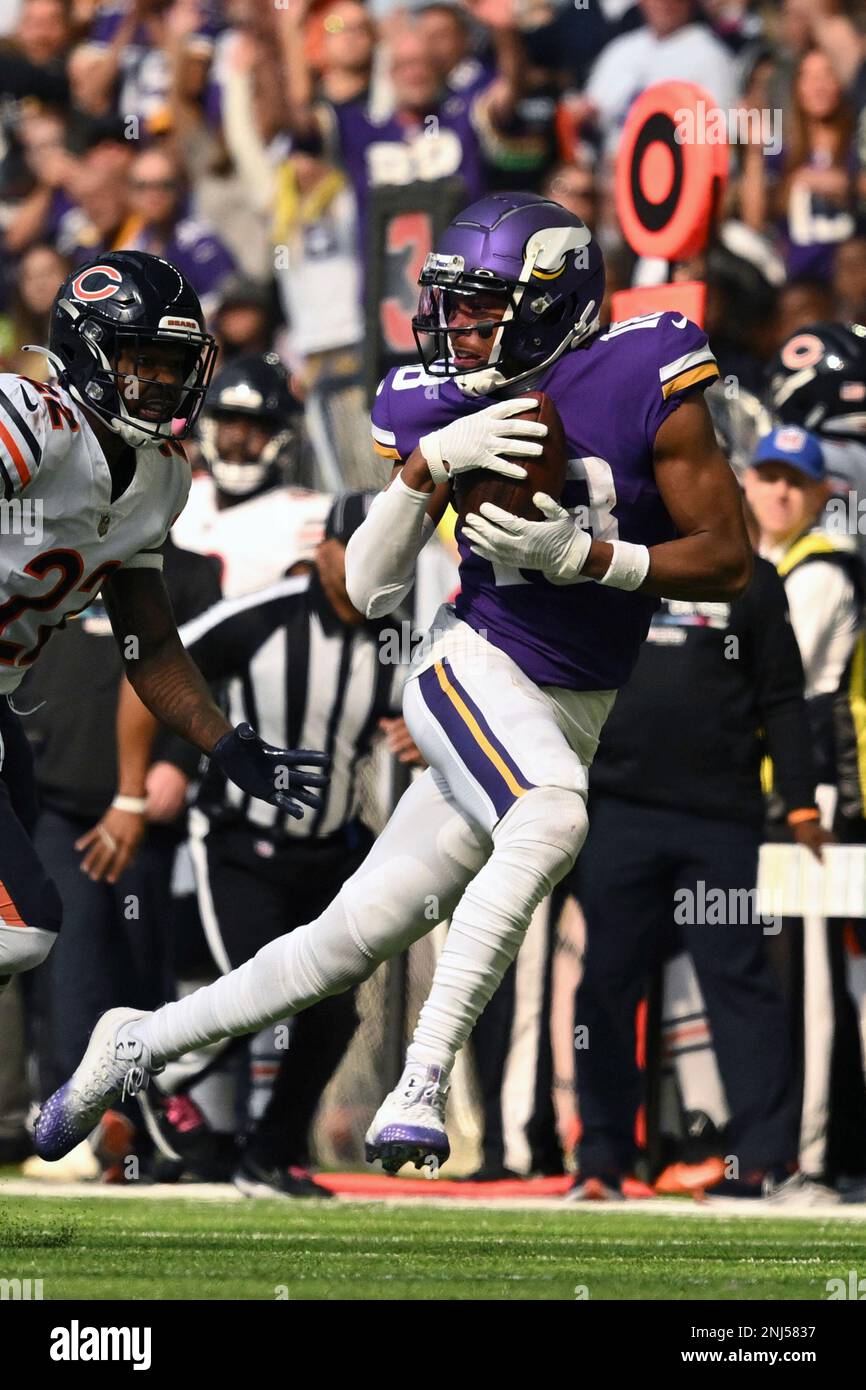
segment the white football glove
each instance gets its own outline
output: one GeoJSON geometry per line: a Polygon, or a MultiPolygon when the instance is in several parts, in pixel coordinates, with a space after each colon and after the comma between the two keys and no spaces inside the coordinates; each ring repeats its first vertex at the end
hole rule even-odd
{"type": "Polygon", "coordinates": [[[488,502],[481,504],[481,515],[470,512],[463,524],[462,535],[470,544],[473,553],[485,559],[519,569],[539,570],[554,584],[570,584],[577,580],[586,561],[592,542],[592,534],[580,528],[572,515],[546,493],[538,492],[533,495],[533,502],[547,519],[540,522],[520,518],[488,502]]]}
{"type": "Polygon", "coordinates": [[[517,463],[508,460],[502,455],[539,456],[542,452],[542,445],[531,441],[543,438],[547,433],[547,426],[538,422],[509,418],[537,405],[532,397],[499,402],[474,414],[459,418],[443,428],[420,438],[418,444],[434,483],[442,483],[467,470],[480,467],[514,479],[526,478],[526,470],[517,463]]]}

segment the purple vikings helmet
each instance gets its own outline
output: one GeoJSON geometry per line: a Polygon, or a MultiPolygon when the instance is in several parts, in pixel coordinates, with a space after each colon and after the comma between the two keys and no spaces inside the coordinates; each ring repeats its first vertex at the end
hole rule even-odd
{"type": "Polygon", "coordinates": [[[435,250],[427,256],[419,281],[421,292],[418,312],[411,324],[423,365],[430,374],[451,377],[467,395],[482,395],[522,382],[550,365],[565,351],[576,346],[595,331],[606,285],[601,250],[585,223],[554,202],[530,193],[501,193],[482,198],[460,214],[445,231],[435,250]],[[476,322],[472,327],[448,329],[455,296],[466,301],[478,294],[501,294],[507,306],[502,321],[476,322]],[[472,331],[495,339],[488,361],[476,367],[456,370],[453,338],[472,331]]]}

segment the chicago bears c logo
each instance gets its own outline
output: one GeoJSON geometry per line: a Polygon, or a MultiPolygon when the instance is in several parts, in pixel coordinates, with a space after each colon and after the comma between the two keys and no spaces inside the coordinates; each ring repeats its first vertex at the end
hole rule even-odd
{"type": "Polygon", "coordinates": [[[102,300],[109,298],[116,294],[119,286],[122,282],[122,275],[116,268],[108,265],[95,265],[87,268],[79,274],[73,282],[71,288],[73,296],[77,299],[86,302],[90,302],[102,300]],[[85,288],[86,281],[99,276],[105,277],[110,283],[89,290],[85,288]]]}
{"type": "Polygon", "coordinates": [[[781,352],[781,362],[787,369],[792,371],[812,367],[821,359],[824,351],[824,346],[820,338],[813,334],[807,333],[801,333],[787,342],[781,352]]]}

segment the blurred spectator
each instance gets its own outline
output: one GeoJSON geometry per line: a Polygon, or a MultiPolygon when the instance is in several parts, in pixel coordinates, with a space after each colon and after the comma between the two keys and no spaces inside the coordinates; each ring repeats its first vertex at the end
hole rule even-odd
{"type": "Polygon", "coordinates": [[[595,172],[589,161],[578,164],[560,164],[549,173],[543,186],[542,193],[574,214],[594,231],[598,214],[598,195],[595,172]]]}
{"type": "Polygon", "coordinates": [[[590,121],[596,124],[606,153],[612,153],[627,112],[634,99],[652,83],[675,79],[697,83],[708,92],[723,111],[735,108],[737,87],[734,61],[726,47],[699,19],[699,12],[692,0],[639,0],[645,23],[644,27],[614,39],[604,48],[593,67],[583,96],[572,104],[572,117],[578,126],[590,121]]]}
{"type": "Polygon", "coordinates": [[[288,321],[293,362],[311,384],[326,367],[321,355],[357,346],[363,337],[360,297],[360,273],[355,202],[344,176],[320,158],[297,151],[278,169],[274,231],[278,288],[288,321]]]}
{"type": "Polygon", "coordinates": [[[69,273],[69,263],[50,244],[34,244],[23,254],[18,267],[15,292],[10,314],[0,317],[0,370],[22,374],[38,380],[47,380],[49,368],[44,355],[22,352],[23,345],[32,344],[42,345],[48,341],[49,312],[58,289],[69,273]]]}
{"type": "Polygon", "coordinates": [[[775,326],[777,343],[782,344],[806,324],[829,321],[837,317],[835,296],[830,285],[824,280],[805,275],[791,279],[779,290],[775,326]]]}
{"type": "Polygon", "coordinates": [[[37,110],[22,119],[19,129],[19,140],[26,168],[32,180],[31,190],[17,205],[7,221],[3,242],[7,255],[17,255],[38,239],[52,239],[56,237],[61,219],[73,205],[72,193],[76,187],[77,171],[75,162],[66,144],[66,124],[59,112],[37,110]]]}
{"type": "Polygon", "coordinates": [[[222,284],[212,314],[211,328],[218,342],[220,350],[219,362],[223,364],[241,355],[267,352],[271,349],[274,327],[274,307],[270,287],[247,276],[237,274],[229,276],[222,284]]]}
{"type": "Polygon", "coordinates": [[[740,53],[746,45],[754,44],[763,31],[763,20],[753,0],[701,0],[701,9],[716,33],[734,53],[740,53]]]}
{"type": "Polygon", "coordinates": [[[64,102],[68,95],[68,83],[65,68],[65,54],[71,37],[65,0],[23,0],[18,22],[11,39],[0,46],[0,93],[8,97],[35,96],[46,102],[64,102]]]}
{"type": "Polygon", "coordinates": [[[805,16],[809,25],[812,40],[825,54],[831,63],[839,81],[849,94],[856,112],[861,113],[866,105],[866,35],[856,22],[858,6],[855,0],[828,0],[813,6],[806,0],[801,0],[805,7],[805,16]]]}
{"type": "Polygon", "coordinates": [[[199,297],[206,316],[210,316],[218,303],[219,292],[226,279],[235,269],[234,259],[213,229],[203,222],[188,214],[189,193],[181,163],[167,146],[162,145],[139,154],[133,165],[129,181],[131,213],[139,219],[140,225],[127,244],[129,248],[150,252],[170,261],[186,275],[199,297]]]}
{"type": "Polygon", "coordinates": [[[866,323],[866,235],[860,234],[841,244],[835,254],[833,285],[840,318],[847,322],[866,323]]]}
{"type": "Polygon", "coordinates": [[[795,73],[792,107],[784,125],[787,137],[781,151],[764,156],[766,184],[763,200],[756,201],[756,213],[762,224],[771,219],[778,224],[786,252],[786,262],[789,276],[814,275],[828,280],[831,272],[834,246],[852,236],[855,228],[852,214],[854,191],[854,114],[826,56],[817,49],[810,49],[801,57],[795,73]]]}
{"type": "Polygon", "coordinates": [[[95,104],[104,105],[112,92],[116,92],[114,109],[125,118],[132,117],[139,124],[133,135],[163,132],[171,123],[169,97],[172,81],[171,55],[178,41],[194,62],[195,71],[190,81],[195,91],[203,91],[213,50],[215,26],[203,16],[207,7],[192,0],[124,0],[100,6],[86,37],[92,60],[89,70],[89,82],[95,104]]]}
{"type": "Polygon", "coordinates": [[[61,63],[70,37],[67,5],[64,0],[24,0],[15,37],[15,45],[23,58],[33,64],[44,68],[61,63]]]}
{"type": "Polygon", "coordinates": [[[855,812],[861,822],[866,787],[860,785],[857,750],[860,708],[850,709],[851,658],[861,630],[861,575],[854,538],[819,521],[833,488],[826,476],[822,447],[818,437],[796,426],[784,425],[760,441],[751,467],[745,473],[746,498],[759,527],[759,552],[776,564],[784,578],[791,619],[805,671],[805,691],[809,707],[819,781],[840,790],[839,816],[855,812]],[[855,779],[852,784],[839,788],[840,775],[855,779]]]}
{"type": "Polygon", "coordinates": [[[494,70],[474,56],[469,15],[455,0],[441,0],[441,3],[429,3],[415,10],[417,29],[442,80],[455,94],[472,95],[488,84],[494,75],[494,70]]]}
{"type": "MultiPolygon", "coordinates": [[[[560,86],[555,74],[535,64],[524,63],[522,67],[521,84],[511,119],[494,121],[487,118],[485,100],[479,101],[479,115],[481,120],[482,150],[487,185],[491,191],[502,190],[509,191],[517,187],[530,191],[538,191],[543,177],[560,155],[557,140],[557,116],[560,94],[560,86]]],[[[496,91],[496,82],[489,83],[492,91],[496,91]]],[[[485,83],[479,82],[479,90],[483,92],[485,83]]]]}
{"type": "Polygon", "coordinates": [[[321,92],[328,101],[338,103],[362,98],[369,89],[372,71],[376,37],[374,24],[364,5],[356,0],[338,0],[335,4],[320,6],[307,26],[315,30],[314,39],[321,92]]]}
{"type": "Polygon", "coordinates": [[[82,42],[70,52],[67,64],[67,73],[71,103],[80,116],[96,119],[106,118],[113,113],[114,104],[111,84],[105,80],[105,63],[101,51],[92,44],[82,42]]]}
{"type": "Polygon", "coordinates": [[[398,28],[389,42],[387,60],[394,107],[387,117],[376,117],[360,99],[337,106],[315,100],[297,15],[286,9],[280,13],[289,127],[297,141],[310,151],[324,151],[345,168],[357,198],[361,246],[366,244],[368,189],[381,185],[405,185],[417,180],[440,179],[460,175],[468,202],[480,195],[485,185],[482,152],[483,129],[504,130],[514,116],[522,81],[520,48],[507,2],[497,14],[498,77],[476,95],[449,95],[443,87],[441,72],[416,26],[398,28]]]}
{"type": "Polygon", "coordinates": [[[711,339],[722,378],[729,384],[735,379],[738,389],[760,394],[767,362],[778,344],[774,331],[778,295],[761,270],[745,257],[736,255],[723,244],[712,246],[707,255],[704,274],[707,286],[704,326],[711,339]]]}
{"type": "Polygon", "coordinates": [[[110,163],[97,160],[84,162],[77,173],[75,187],[77,203],[60,218],[57,238],[59,247],[71,260],[73,267],[109,250],[118,250],[128,247],[141,226],[140,219],[131,211],[127,181],[119,178],[110,163]]]}

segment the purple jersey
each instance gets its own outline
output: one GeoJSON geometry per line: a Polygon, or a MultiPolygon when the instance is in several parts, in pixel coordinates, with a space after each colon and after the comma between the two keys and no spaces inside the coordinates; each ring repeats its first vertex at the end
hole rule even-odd
{"type": "Polygon", "coordinates": [[[381,122],[373,119],[366,101],[361,99],[336,105],[322,104],[319,109],[328,126],[329,152],[345,169],[355,191],[361,228],[366,226],[368,189],[382,185],[407,185],[417,181],[428,181],[460,175],[464,181],[468,203],[481,196],[485,185],[479,137],[473,122],[474,93],[449,95],[432,113],[414,124],[405,124],[393,114],[381,122]]]}
{"type": "MultiPolygon", "coordinates": [[[[133,114],[146,121],[163,116],[169,104],[171,84],[171,69],[166,49],[157,45],[148,23],[138,23],[119,56],[121,81],[116,110],[124,115],[133,114]]],[[[105,49],[111,46],[129,11],[129,4],[111,1],[98,7],[84,42],[105,49]]],[[[184,48],[198,55],[210,56],[219,26],[210,3],[200,6],[201,20],[195,31],[184,40],[184,48]]]]}
{"type": "MultiPolygon", "coordinates": [[[[657,430],[692,387],[707,384],[719,374],[705,334],[690,321],[669,311],[627,320],[596,336],[588,347],[566,353],[532,385],[550,395],[562,418],[570,461],[561,503],[585,516],[594,538],[653,545],[675,538],[676,531],[655,484],[652,451],[657,430]]],[[[609,588],[588,580],[558,587],[538,572],[495,565],[473,554],[458,530],[461,590],[456,603],[457,615],[506,652],[535,683],[581,690],[618,689],[629,677],[659,600],[646,594],[609,588]]],[[[419,365],[393,369],[381,384],[372,412],[374,448],[385,457],[406,459],[422,436],[490,403],[490,398],[468,399],[453,382],[429,376],[419,365]]]]}

